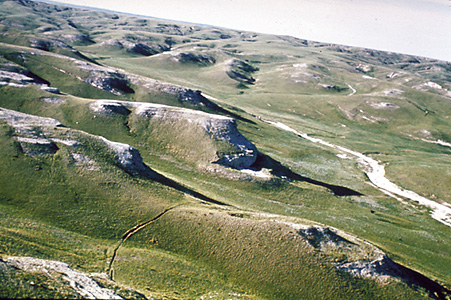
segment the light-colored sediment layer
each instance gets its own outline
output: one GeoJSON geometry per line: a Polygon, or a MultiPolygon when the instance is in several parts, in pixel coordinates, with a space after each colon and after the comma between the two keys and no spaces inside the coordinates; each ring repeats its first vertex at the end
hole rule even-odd
{"type": "Polygon", "coordinates": [[[304,133],[299,132],[284,124],[279,122],[265,121],[268,123],[279,128],[293,133],[305,139],[340,151],[340,152],[348,154],[357,159],[361,164],[365,166],[365,172],[369,179],[374,185],[385,193],[399,200],[399,198],[394,196],[395,195],[406,198],[432,209],[431,217],[447,226],[451,227],[451,208],[421,196],[412,191],[404,189],[398,186],[385,177],[385,167],[375,160],[363,154],[341,146],[336,145],[320,139],[311,137],[304,133]]]}
{"type": "Polygon", "coordinates": [[[25,271],[42,273],[49,277],[53,277],[52,272],[55,272],[63,275],[62,279],[67,282],[72,289],[82,297],[86,299],[122,299],[122,297],[118,296],[113,290],[101,287],[98,283],[85,273],[74,270],[67,264],[63,262],[40,259],[29,257],[6,257],[1,259],[1,260],[11,267],[25,271]]]}
{"type": "Polygon", "coordinates": [[[219,140],[222,140],[234,146],[239,152],[235,154],[226,154],[217,162],[223,165],[238,169],[244,169],[248,168],[256,161],[257,155],[257,148],[238,131],[236,121],[232,118],[225,116],[203,112],[196,110],[151,103],[143,102],[133,102],[110,100],[97,100],[90,103],[90,108],[93,112],[106,115],[119,114],[127,114],[132,113],[142,118],[151,119],[157,119],[183,121],[193,124],[202,128],[211,136],[219,140]]]}

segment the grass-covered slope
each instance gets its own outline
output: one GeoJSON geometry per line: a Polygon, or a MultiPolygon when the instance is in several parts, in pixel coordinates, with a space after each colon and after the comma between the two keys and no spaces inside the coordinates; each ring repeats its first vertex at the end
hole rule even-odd
{"type": "Polygon", "coordinates": [[[236,31],[22,0],[14,1],[0,0],[0,296],[10,298],[39,298],[86,297],[86,290],[75,290],[58,272],[42,273],[47,263],[81,272],[102,287],[123,298],[180,299],[372,299],[449,299],[451,280],[451,242],[448,223],[436,217],[437,209],[393,194],[372,184],[370,158],[385,167],[386,179],[435,203],[446,213],[450,202],[451,87],[449,63],[392,53],[318,43],[287,37],[236,31]]]}

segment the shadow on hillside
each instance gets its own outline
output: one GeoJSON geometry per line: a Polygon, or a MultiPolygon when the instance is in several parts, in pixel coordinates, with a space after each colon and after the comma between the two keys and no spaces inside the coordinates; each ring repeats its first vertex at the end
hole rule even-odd
{"type": "Polygon", "coordinates": [[[228,116],[237,120],[256,125],[256,123],[255,122],[229,110],[220,106],[214,102],[208,99],[203,95],[202,95],[201,91],[194,91],[190,90],[187,95],[190,95],[197,99],[197,101],[201,104],[201,110],[202,110],[209,113],[219,113],[219,114],[228,116]],[[203,110],[202,108],[203,106],[204,108],[203,110]]]}
{"type": "Polygon", "coordinates": [[[389,258],[385,256],[385,259],[379,264],[374,265],[375,272],[382,276],[387,275],[391,277],[397,278],[413,288],[413,289],[418,290],[419,287],[427,291],[431,299],[443,300],[450,299],[451,294],[450,290],[429,278],[423,275],[418,272],[401,265],[393,261],[389,258]]]}
{"type": "Polygon", "coordinates": [[[239,120],[250,124],[256,125],[256,123],[255,122],[251,120],[241,116],[235,113],[230,111],[230,110],[225,109],[219,106],[218,107],[216,110],[218,112],[222,114],[228,115],[229,116],[235,119],[235,120],[239,120]]]}
{"type": "Polygon", "coordinates": [[[413,270],[398,264],[394,263],[399,273],[399,277],[401,277],[408,285],[413,286],[418,286],[422,288],[426,289],[432,299],[445,300],[450,299],[451,294],[451,290],[446,288],[435,281],[413,270]]]}
{"type": "Polygon", "coordinates": [[[284,166],[279,162],[275,160],[270,157],[259,152],[256,162],[252,166],[253,169],[260,170],[263,168],[270,169],[272,170],[272,174],[279,177],[285,177],[290,180],[301,181],[320,186],[324,187],[332,191],[335,196],[363,196],[361,193],[343,186],[334,185],[330,184],[320,181],[309,178],[295,173],[288,168],[284,166]]]}
{"type": "Polygon", "coordinates": [[[151,168],[144,164],[145,168],[146,169],[135,172],[131,172],[128,170],[124,170],[128,173],[134,177],[138,177],[158,182],[164,185],[175,189],[184,193],[192,196],[198,199],[209,203],[214,204],[225,206],[229,206],[228,204],[215,200],[211,198],[193,190],[182,185],[173,180],[166,177],[151,169],[151,168]]]}

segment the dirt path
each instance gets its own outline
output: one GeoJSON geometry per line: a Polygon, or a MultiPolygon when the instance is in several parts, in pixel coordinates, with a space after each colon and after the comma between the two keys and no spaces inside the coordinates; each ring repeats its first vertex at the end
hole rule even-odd
{"type": "Polygon", "coordinates": [[[299,132],[284,124],[279,122],[274,122],[261,119],[263,121],[281,129],[294,133],[298,136],[308,140],[340,151],[340,152],[348,154],[352,156],[359,162],[365,166],[365,172],[371,182],[379,189],[386,194],[398,200],[403,200],[396,196],[400,196],[406,198],[432,209],[431,217],[445,225],[451,227],[451,207],[441,204],[421,196],[412,191],[403,189],[395,184],[385,177],[385,168],[375,160],[363,154],[344,147],[335,145],[326,141],[316,138],[311,137],[304,133],[299,132]]]}
{"type": "Polygon", "coordinates": [[[156,221],[165,214],[170,211],[180,206],[185,203],[183,203],[163,210],[162,212],[152,219],[137,225],[125,232],[120,242],[116,247],[113,252],[113,255],[110,261],[109,266],[107,272],[110,276],[113,280],[113,276],[112,267],[117,255],[117,253],[120,248],[127,239],[132,236],[139,231],[152,223],[156,221]]]}

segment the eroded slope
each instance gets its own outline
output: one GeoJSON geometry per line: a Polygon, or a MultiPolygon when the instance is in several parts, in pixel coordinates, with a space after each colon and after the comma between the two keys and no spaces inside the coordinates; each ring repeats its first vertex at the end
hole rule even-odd
{"type": "Polygon", "coordinates": [[[407,205],[370,187],[361,167],[345,156],[318,144],[312,145],[261,121],[266,120],[287,124],[294,129],[378,159],[385,166],[390,179],[437,201],[449,201],[447,167],[449,160],[449,67],[447,63],[404,55],[310,42],[293,38],[234,31],[96,11],[82,10],[29,1],[1,1],[0,103],[2,119],[2,147],[0,204],[4,210],[1,254],[33,256],[71,262],[71,266],[90,256],[86,269],[104,271],[114,256],[111,272],[115,280],[138,289],[148,297],[202,297],[323,299],[400,298],[412,299],[424,294],[443,300],[450,291],[399,262],[445,285],[449,282],[450,249],[449,228],[433,220],[421,205],[407,205]],[[93,242],[84,240],[70,245],[65,233],[54,234],[50,245],[33,227],[22,226],[24,216],[39,224],[49,223],[56,227],[101,239],[96,255],[68,255],[93,242]],[[129,232],[133,232],[118,249],[116,244],[129,232]]]}

